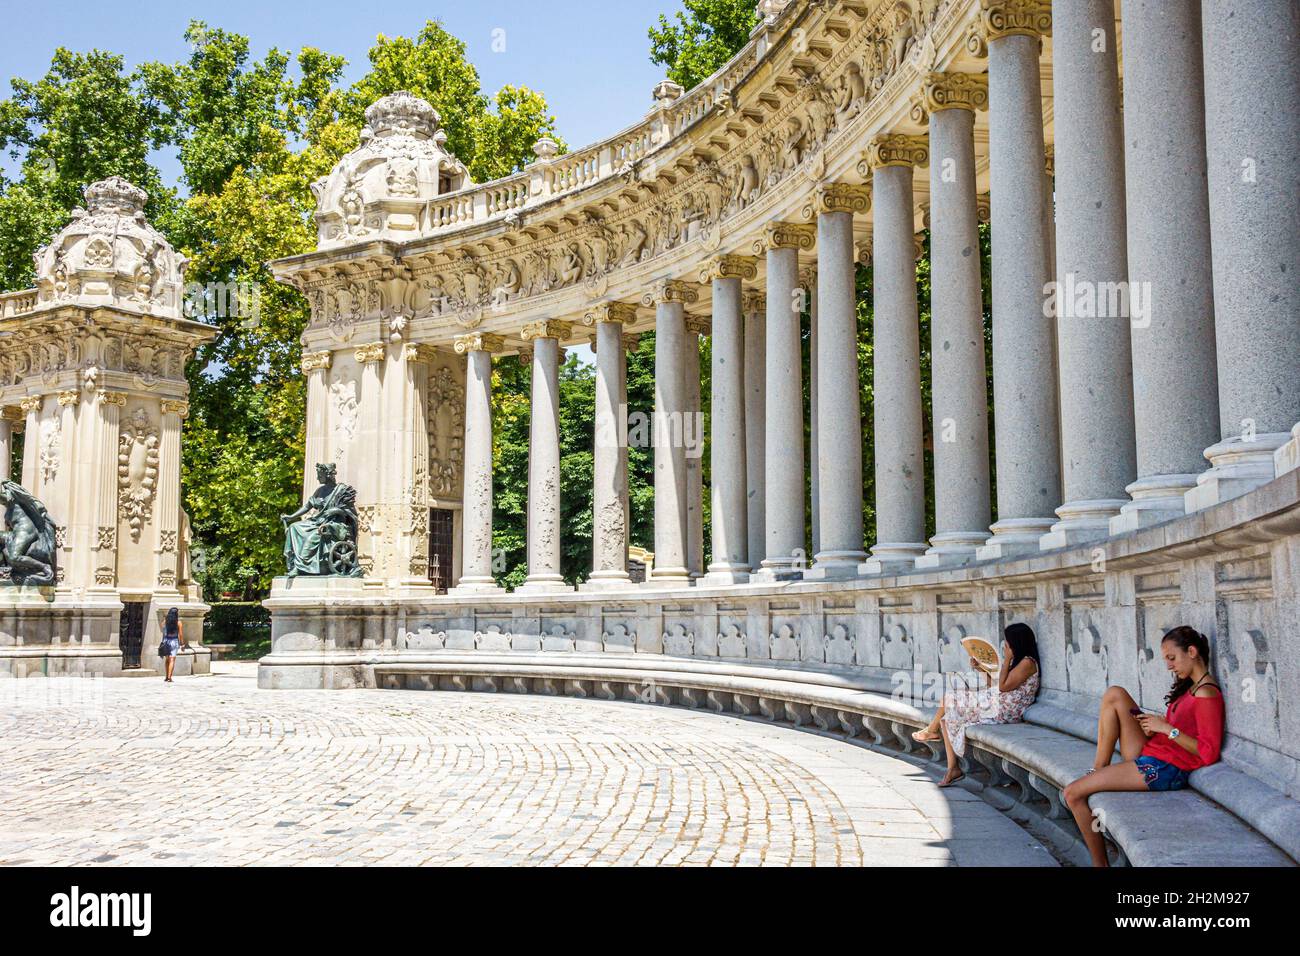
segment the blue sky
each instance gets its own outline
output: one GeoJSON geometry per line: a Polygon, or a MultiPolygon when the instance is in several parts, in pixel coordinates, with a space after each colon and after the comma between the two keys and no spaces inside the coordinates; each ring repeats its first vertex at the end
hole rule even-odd
{"type": "MultiPolygon", "coordinates": [[[[377,34],[414,36],[426,19],[441,19],[449,30],[464,41],[489,96],[507,82],[542,90],[570,147],[578,147],[612,134],[638,119],[651,106],[651,90],[664,71],[649,61],[647,30],[660,14],[681,10],[680,0],[386,0],[379,2],[327,0],[180,0],[125,0],[125,3],[0,0],[0,20],[14,28],[0,48],[0,99],[8,96],[10,77],[38,78],[45,72],[58,45],[79,51],[98,48],[122,54],[130,67],[147,60],[176,61],[189,55],[181,35],[191,18],[249,36],[256,57],[272,46],[295,52],[302,46],[315,46],[348,59],[346,79],[351,82],[367,72],[366,54],[377,34]],[[505,50],[493,52],[494,30],[504,30],[505,50]]],[[[168,157],[158,158],[165,177],[173,179],[177,171],[168,157]]]]}

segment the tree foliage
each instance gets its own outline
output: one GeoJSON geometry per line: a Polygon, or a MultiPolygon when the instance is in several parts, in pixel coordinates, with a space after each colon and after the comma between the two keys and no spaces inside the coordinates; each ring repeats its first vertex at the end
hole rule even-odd
{"type": "Polygon", "coordinates": [[[668,78],[689,90],[720,68],[744,46],[758,21],[755,3],[751,0],[684,0],[685,11],[677,13],[672,21],[660,14],[657,26],[650,27],[651,61],[666,67],[668,78]]]}

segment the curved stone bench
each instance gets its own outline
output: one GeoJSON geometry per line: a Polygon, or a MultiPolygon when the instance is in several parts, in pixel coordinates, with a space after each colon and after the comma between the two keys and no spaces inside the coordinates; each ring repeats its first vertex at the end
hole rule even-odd
{"type": "MultiPolygon", "coordinates": [[[[726,665],[630,655],[622,659],[577,655],[430,654],[419,660],[376,657],[371,664],[375,685],[383,688],[546,694],[688,707],[770,720],[838,736],[928,766],[944,759],[941,743],[917,744],[910,733],[928,722],[933,712],[890,697],[880,680],[855,680],[770,667],[726,665]]],[[[1240,772],[1215,766],[1193,775],[1196,788],[1169,794],[1114,793],[1092,798],[1121,859],[1140,866],[1287,866],[1296,861],[1295,803],[1240,772]],[[1205,795],[1229,785],[1241,788],[1237,797],[1220,805],[1205,795]],[[1275,836],[1276,844],[1233,812],[1248,811],[1250,821],[1275,836]],[[1261,788],[1291,807],[1263,799],[1261,788]]],[[[1061,799],[1061,789],[1091,766],[1094,745],[1080,736],[1036,722],[1011,725],[977,725],[967,731],[966,786],[1020,823],[1072,863],[1086,863],[1087,857],[1072,818],[1061,799]]],[[[1042,722],[1054,718],[1052,705],[1034,705],[1042,722]]]]}

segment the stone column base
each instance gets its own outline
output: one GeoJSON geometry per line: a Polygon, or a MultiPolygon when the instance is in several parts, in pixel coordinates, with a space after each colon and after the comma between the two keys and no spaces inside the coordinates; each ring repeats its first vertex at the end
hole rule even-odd
{"type": "Polygon", "coordinates": [[[878,543],[871,548],[871,557],[859,566],[859,575],[876,575],[897,573],[914,570],[916,560],[925,552],[927,545],[923,542],[918,543],[878,543]]]}
{"type": "Polygon", "coordinates": [[[1056,509],[1060,520],[1054,524],[1049,532],[1040,538],[1040,550],[1050,550],[1078,545],[1109,536],[1109,520],[1118,514],[1123,505],[1129,502],[1125,499],[1091,499],[1069,502],[1056,509]]]}
{"type": "Polygon", "coordinates": [[[1184,514],[1184,495],[1196,485],[1197,476],[1193,474],[1153,475],[1139,479],[1125,488],[1133,500],[1121,507],[1120,513],[1109,520],[1109,534],[1115,535],[1133,531],[1179,517],[1184,514]]]}
{"type": "Polygon", "coordinates": [[[1274,479],[1277,473],[1273,454],[1291,440],[1291,432],[1257,434],[1253,441],[1245,441],[1238,436],[1210,446],[1203,453],[1212,466],[1196,478],[1196,487],[1187,492],[1184,499],[1185,513],[1190,514],[1237,497],[1274,479]]]}
{"type": "Polygon", "coordinates": [[[965,565],[975,560],[978,551],[990,538],[989,532],[959,531],[936,534],[931,540],[930,546],[925,553],[916,559],[915,564],[916,569],[930,569],[965,565]]]}
{"type": "Polygon", "coordinates": [[[280,576],[273,579],[270,597],[305,597],[360,596],[369,585],[364,579],[352,577],[324,576],[280,576]]]}
{"type": "Polygon", "coordinates": [[[866,552],[858,550],[852,551],[821,551],[814,556],[814,565],[804,575],[804,580],[851,580],[860,576],[859,568],[867,558],[866,552]]]}
{"type": "Polygon", "coordinates": [[[561,576],[555,574],[542,577],[535,577],[531,576],[521,585],[515,589],[515,593],[528,594],[555,593],[573,592],[575,588],[565,582],[561,576]]]}
{"type": "Polygon", "coordinates": [[[626,571],[598,571],[593,573],[587,581],[578,586],[578,590],[583,592],[624,590],[631,590],[636,588],[626,571]]]}
{"type": "Polygon", "coordinates": [[[697,580],[697,586],[706,587],[726,586],[749,583],[751,577],[750,568],[746,565],[737,563],[715,562],[709,565],[707,573],[697,580]]]}
{"type": "Polygon", "coordinates": [[[761,583],[766,584],[797,581],[802,580],[807,572],[806,568],[795,565],[793,557],[784,559],[764,559],[761,563],[759,569],[751,574],[749,583],[761,583]]]}
{"type": "Polygon", "coordinates": [[[1055,521],[1051,518],[1014,518],[997,521],[990,528],[992,535],[985,544],[976,549],[975,561],[1000,560],[1039,552],[1041,538],[1050,531],[1055,521]]]}
{"type": "Polygon", "coordinates": [[[448,595],[459,595],[466,596],[492,594],[506,594],[506,589],[497,584],[493,578],[468,578],[462,577],[455,586],[448,589],[448,595]]]}

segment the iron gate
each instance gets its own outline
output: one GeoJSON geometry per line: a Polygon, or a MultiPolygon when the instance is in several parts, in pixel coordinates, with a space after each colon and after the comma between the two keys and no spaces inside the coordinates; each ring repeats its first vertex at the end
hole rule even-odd
{"type": "Polygon", "coordinates": [[[453,543],[454,513],[451,509],[430,509],[429,534],[429,562],[428,569],[430,579],[437,593],[445,593],[452,584],[451,578],[453,567],[453,543]]]}
{"type": "Polygon", "coordinates": [[[145,613],[148,606],[147,602],[132,601],[125,602],[120,616],[119,637],[119,644],[123,659],[122,664],[123,669],[139,668],[141,664],[142,646],[145,627],[145,613]]]}

